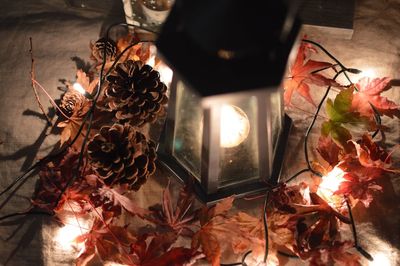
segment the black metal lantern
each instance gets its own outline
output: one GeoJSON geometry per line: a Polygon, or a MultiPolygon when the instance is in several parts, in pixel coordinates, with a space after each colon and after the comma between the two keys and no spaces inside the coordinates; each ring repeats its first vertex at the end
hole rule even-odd
{"type": "Polygon", "coordinates": [[[279,87],[286,67],[286,63],[297,33],[297,22],[288,13],[284,4],[265,1],[249,2],[231,0],[181,1],[177,0],[157,40],[157,47],[161,55],[173,71],[173,77],[170,89],[170,99],[166,124],[158,147],[159,159],[185,182],[189,178],[195,179],[195,191],[202,201],[209,203],[231,195],[241,196],[265,190],[267,181],[275,182],[279,176],[286,142],[290,127],[291,121],[284,113],[283,106],[282,91],[279,87]]]}

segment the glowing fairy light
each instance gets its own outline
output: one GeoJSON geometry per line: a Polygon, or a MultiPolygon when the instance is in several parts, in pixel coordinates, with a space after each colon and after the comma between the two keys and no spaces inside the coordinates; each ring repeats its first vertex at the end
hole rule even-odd
{"type": "Polygon", "coordinates": [[[93,99],[92,95],[86,91],[80,83],[76,82],[75,82],[72,87],[75,90],[81,94],[88,99],[93,99]]]}
{"type": "Polygon", "coordinates": [[[73,89],[74,89],[83,95],[86,95],[87,92],[86,91],[82,86],[80,83],[76,82],[73,84],[73,89]]]}
{"type": "Polygon", "coordinates": [[[147,61],[146,64],[152,67],[156,66],[155,65],[155,57],[156,57],[155,55],[151,55],[147,61]]]}
{"type": "Polygon", "coordinates": [[[244,111],[237,107],[232,105],[223,105],[221,108],[220,138],[220,143],[221,147],[228,148],[237,146],[244,141],[247,137],[249,133],[250,128],[250,124],[246,114],[245,115],[244,111]]]}
{"type": "Polygon", "coordinates": [[[156,69],[160,74],[160,79],[168,88],[170,85],[172,80],[173,74],[173,72],[169,67],[162,63],[160,63],[156,68],[156,69]]]}
{"type": "Polygon", "coordinates": [[[389,266],[393,265],[394,266],[396,264],[392,264],[392,262],[390,258],[389,260],[388,254],[382,253],[384,252],[380,252],[373,255],[373,261],[369,262],[368,266],[389,266]]]}
{"type": "Polygon", "coordinates": [[[64,223],[65,225],[58,230],[54,239],[57,244],[62,247],[62,249],[67,251],[71,251],[75,249],[80,249],[83,247],[84,243],[77,244],[75,241],[77,237],[87,232],[88,224],[89,222],[83,219],[79,219],[79,221],[73,216],[66,216],[64,223]]]}
{"type": "Polygon", "coordinates": [[[345,173],[344,172],[343,170],[338,167],[336,167],[332,169],[332,171],[322,178],[322,182],[320,183],[319,188],[329,191],[332,194],[339,189],[340,184],[345,180],[343,177],[345,173]]]}
{"type": "Polygon", "coordinates": [[[376,77],[376,73],[374,69],[368,68],[369,69],[362,70],[361,75],[365,77],[371,78],[375,78],[376,77]]]}
{"type": "Polygon", "coordinates": [[[338,200],[334,193],[339,189],[340,185],[344,180],[345,182],[344,175],[344,171],[338,167],[334,167],[327,175],[322,177],[322,181],[319,185],[318,191],[317,191],[319,195],[327,201],[329,205],[334,205],[338,204],[338,200]]]}

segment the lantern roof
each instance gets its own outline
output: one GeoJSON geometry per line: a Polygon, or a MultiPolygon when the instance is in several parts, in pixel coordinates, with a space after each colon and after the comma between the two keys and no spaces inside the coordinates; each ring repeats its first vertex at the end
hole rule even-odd
{"type": "Polygon", "coordinates": [[[180,74],[181,78],[193,88],[202,96],[206,96],[236,92],[246,90],[252,90],[263,87],[277,87],[281,82],[286,66],[287,59],[297,35],[299,24],[284,3],[280,1],[266,1],[206,0],[198,1],[188,0],[177,0],[166,21],[157,40],[157,46],[161,54],[169,65],[180,74]]]}

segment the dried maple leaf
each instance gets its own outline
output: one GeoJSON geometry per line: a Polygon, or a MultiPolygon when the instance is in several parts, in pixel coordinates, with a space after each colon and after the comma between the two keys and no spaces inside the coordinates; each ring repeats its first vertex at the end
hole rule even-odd
{"type": "Polygon", "coordinates": [[[340,195],[350,195],[354,199],[359,200],[365,207],[369,207],[370,204],[373,200],[373,192],[380,192],[384,189],[382,187],[376,184],[375,180],[364,180],[360,179],[357,175],[351,174],[347,174],[342,178],[346,179],[340,185],[338,191],[335,192],[335,194],[340,195]]]}
{"type": "Polygon", "coordinates": [[[352,253],[347,250],[353,248],[354,244],[349,241],[342,242],[338,241],[334,241],[333,244],[328,243],[327,245],[320,248],[312,251],[307,254],[303,255],[310,258],[310,265],[313,266],[337,265],[356,266],[361,266],[360,261],[360,256],[356,254],[352,253]]]}
{"type": "Polygon", "coordinates": [[[103,184],[96,192],[92,192],[101,197],[97,199],[101,202],[101,205],[111,205],[105,209],[107,210],[116,206],[120,206],[130,213],[132,215],[137,215],[140,217],[144,217],[150,213],[150,212],[136,205],[134,201],[125,196],[121,194],[127,190],[122,187],[118,187],[112,188],[107,186],[103,184]]]}
{"type": "Polygon", "coordinates": [[[331,137],[327,136],[320,136],[318,143],[318,145],[317,150],[324,160],[329,163],[330,167],[338,164],[339,160],[339,156],[342,151],[342,149],[333,141],[331,137]]]}
{"type": "Polygon", "coordinates": [[[284,87],[285,91],[284,96],[285,103],[288,107],[290,105],[293,92],[296,91],[304,98],[309,102],[315,106],[315,104],[310,94],[310,89],[309,85],[314,84],[320,86],[341,86],[333,80],[326,77],[320,74],[315,73],[316,71],[332,67],[332,64],[327,62],[322,62],[311,60],[307,55],[310,50],[310,45],[303,42],[300,46],[295,61],[290,70],[290,77],[287,78],[284,83],[284,87]]]}
{"type": "Polygon", "coordinates": [[[142,266],[151,266],[155,265],[160,266],[179,266],[191,262],[196,259],[199,253],[194,250],[186,248],[180,247],[176,247],[170,248],[175,242],[178,236],[173,232],[167,232],[167,233],[152,235],[143,235],[133,244],[131,246],[132,253],[135,255],[135,260],[134,258],[135,265],[142,266]]]}
{"type": "Polygon", "coordinates": [[[272,193],[271,202],[274,207],[268,214],[271,239],[276,243],[287,248],[297,254],[301,257],[310,250],[314,250],[321,247],[322,243],[335,241],[338,231],[339,221],[346,223],[351,223],[348,218],[332,208],[332,207],[315,193],[309,193],[307,188],[300,186],[296,186],[288,187],[284,185],[272,193]],[[309,201],[307,198],[308,193],[309,201]]]}
{"type": "Polygon", "coordinates": [[[300,257],[302,253],[319,247],[325,241],[334,241],[338,232],[338,220],[348,224],[350,223],[349,218],[334,210],[331,206],[315,193],[310,193],[310,197],[313,205],[308,205],[304,206],[300,205],[295,205],[292,207],[296,208],[296,214],[304,217],[298,219],[296,227],[297,231],[297,243],[296,250],[300,257]],[[317,215],[317,219],[315,222],[313,215],[317,215]]]}
{"type": "Polygon", "coordinates": [[[119,54],[125,49],[129,46],[136,43],[137,44],[132,47],[121,57],[120,61],[124,62],[130,59],[135,61],[139,60],[146,63],[149,59],[151,55],[150,47],[151,47],[150,43],[147,42],[143,43],[138,43],[140,39],[135,35],[129,34],[117,40],[117,46],[118,54],[119,54]]]}
{"type": "Polygon", "coordinates": [[[388,172],[400,173],[400,171],[392,168],[391,161],[389,153],[383,150],[377,143],[372,141],[372,139],[368,134],[364,134],[360,143],[360,144],[353,141],[354,146],[355,145],[359,161],[362,166],[372,168],[379,168],[384,170],[388,172]]]}
{"type": "MultiPolygon", "coordinates": [[[[73,104],[73,108],[71,116],[62,121],[56,125],[62,129],[60,140],[62,146],[65,142],[72,141],[78,134],[79,130],[83,125],[83,128],[80,133],[77,139],[74,143],[72,147],[77,150],[81,149],[82,144],[87,128],[86,124],[82,125],[84,118],[91,107],[91,101],[82,96],[83,97],[75,98],[76,101],[73,104]]],[[[81,84],[85,91],[89,93],[92,93],[98,82],[98,78],[90,82],[88,76],[81,70],[77,70],[77,82],[81,84]]],[[[71,84],[67,85],[68,90],[72,90],[76,94],[75,90],[71,84]]]]}
{"type": "Polygon", "coordinates": [[[79,243],[85,243],[85,248],[81,251],[80,255],[77,259],[76,264],[78,266],[85,266],[97,255],[103,262],[110,261],[126,264],[133,265],[134,257],[130,252],[131,245],[136,242],[136,237],[128,231],[127,226],[117,226],[111,224],[112,216],[108,216],[104,213],[102,218],[96,218],[93,223],[92,227],[90,231],[80,236],[75,240],[79,243]]]}
{"type": "Polygon", "coordinates": [[[42,166],[39,172],[39,177],[34,194],[31,201],[34,206],[44,210],[50,211],[50,212],[59,210],[63,205],[66,199],[65,195],[59,200],[57,207],[55,204],[64,190],[68,183],[73,177],[76,170],[77,162],[79,154],[71,149],[70,149],[50,162],[42,166]]]}
{"type": "Polygon", "coordinates": [[[353,142],[357,153],[347,154],[338,165],[346,174],[342,177],[346,180],[340,184],[338,191],[334,194],[343,195],[350,195],[355,199],[359,199],[367,208],[373,199],[372,194],[375,191],[382,191],[381,187],[375,183],[376,179],[383,177],[391,173],[399,173],[399,169],[392,168],[390,154],[382,148],[367,135],[363,135],[362,139],[358,142],[353,142]]]}
{"type": "Polygon", "coordinates": [[[381,96],[381,93],[391,88],[391,79],[387,77],[381,78],[375,78],[371,80],[369,77],[365,77],[360,79],[355,86],[357,87],[357,91],[355,91],[354,97],[352,103],[352,109],[360,113],[365,116],[370,117],[374,116],[374,111],[370,104],[372,104],[380,114],[389,116],[389,117],[393,118],[393,116],[400,118],[400,106],[394,102],[389,100],[385,97],[381,96]]]}
{"type": "Polygon", "coordinates": [[[189,235],[187,236],[194,235],[192,231],[189,227],[195,219],[195,214],[190,210],[194,202],[194,196],[191,190],[191,186],[187,185],[180,190],[179,196],[174,209],[172,203],[169,186],[170,184],[169,182],[167,186],[163,192],[163,196],[162,205],[157,205],[150,207],[152,214],[148,219],[153,222],[158,224],[162,226],[165,226],[176,232],[180,234],[189,235]]]}
{"type": "Polygon", "coordinates": [[[265,241],[263,220],[262,217],[254,217],[244,212],[239,212],[230,218],[230,222],[236,225],[239,230],[238,235],[233,239],[232,243],[232,247],[233,251],[237,254],[246,252],[250,250],[252,251],[252,255],[256,257],[262,255],[264,251],[265,241]]]}
{"type": "Polygon", "coordinates": [[[220,240],[227,241],[232,237],[232,232],[237,231],[237,227],[226,218],[226,213],[232,208],[233,197],[230,197],[223,200],[212,207],[203,207],[199,214],[199,218],[201,227],[199,231],[196,232],[192,239],[192,249],[196,250],[200,247],[209,262],[214,266],[220,265],[221,251],[220,240]]]}

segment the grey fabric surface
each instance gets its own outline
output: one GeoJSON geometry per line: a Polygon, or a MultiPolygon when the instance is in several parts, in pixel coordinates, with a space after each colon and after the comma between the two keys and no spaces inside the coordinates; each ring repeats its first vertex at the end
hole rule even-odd
{"type": "MultiPolygon", "coordinates": [[[[60,84],[59,79],[74,80],[78,59],[89,60],[89,42],[97,39],[111,22],[124,20],[122,6],[119,0],[86,1],[89,8],[83,9],[71,7],[61,0],[37,0],[33,1],[11,0],[2,0],[0,12],[0,139],[3,143],[0,147],[0,189],[5,188],[17,176],[39,158],[50,152],[59,137],[52,135],[45,137],[46,122],[35,115],[38,111],[30,83],[30,70],[29,37],[33,37],[33,43],[37,80],[48,90],[52,97],[58,98],[61,93],[57,88],[60,84]]],[[[323,44],[347,66],[363,69],[374,69],[378,76],[389,76],[400,79],[400,1],[359,0],[357,4],[353,36],[351,40],[334,39],[327,35],[313,32],[305,32],[309,37],[323,44]]],[[[55,242],[54,237],[59,228],[46,217],[31,216],[27,219],[15,219],[13,223],[0,222],[0,265],[43,265],[50,266],[72,265],[77,254],[63,249],[55,242]]],[[[374,265],[400,265],[400,232],[399,219],[400,177],[395,175],[390,181],[384,184],[384,192],[377,195],[369,210],[358,206],[354,212],[359,228],[360,241],[367,250],[380,258],[388,258],[389,264],[382,262],[374,265]]],[[[294,125],[289,142],[290,152],[286,154],[284,165],[283,178],[288,177],[305,166],[302,148],[303,136],[314,111],[313,107],[296,97],[295,104],[305,110],[292,109],[288,112],[294,120],[294,125]]],[[[5,194],[0,199],[0,216],[17,211],[24,211],[29,205],[27,201],[33,192],[37,175],[33,175],[9,200],[5,194]]],[[[145,206],[160,201],[162,188],[166,183],[170,174],[161,168],[136,196],[138,204],[145,206]]],[[[400,136],[399,120],[385,120],[391,131],[387,136],[389,146],[399,144],[400,136]]],[[[387,94],[393,100],[400,102],[399,86],[387,94]]],[[[257,204],[238,201],[234,207],[246,209],[257,204]]],[[[315,147],[318,130],[314,130],[310,144],[315,147]]],[[[313,96],[317,102],[323,91],[314,91],[313,96]]],[[[287,265],[302,265],[299,261],[293,260],[287,265]]],[[[345,237],[350,237],[350,230],[344,227],[345,237]]],[[[257,206],[251,208],[251,212],[256,213],[261,209],[257,206]]],[[[41,92],[44,105],[50,106],[41,92]]],[[[369,265],[365,260],[362,265],[369,265]]],[[[236,258],[228,258],[230,262],[236,258]]],[[[178,186],[174,183],[173,188],[178,186]]]]}

